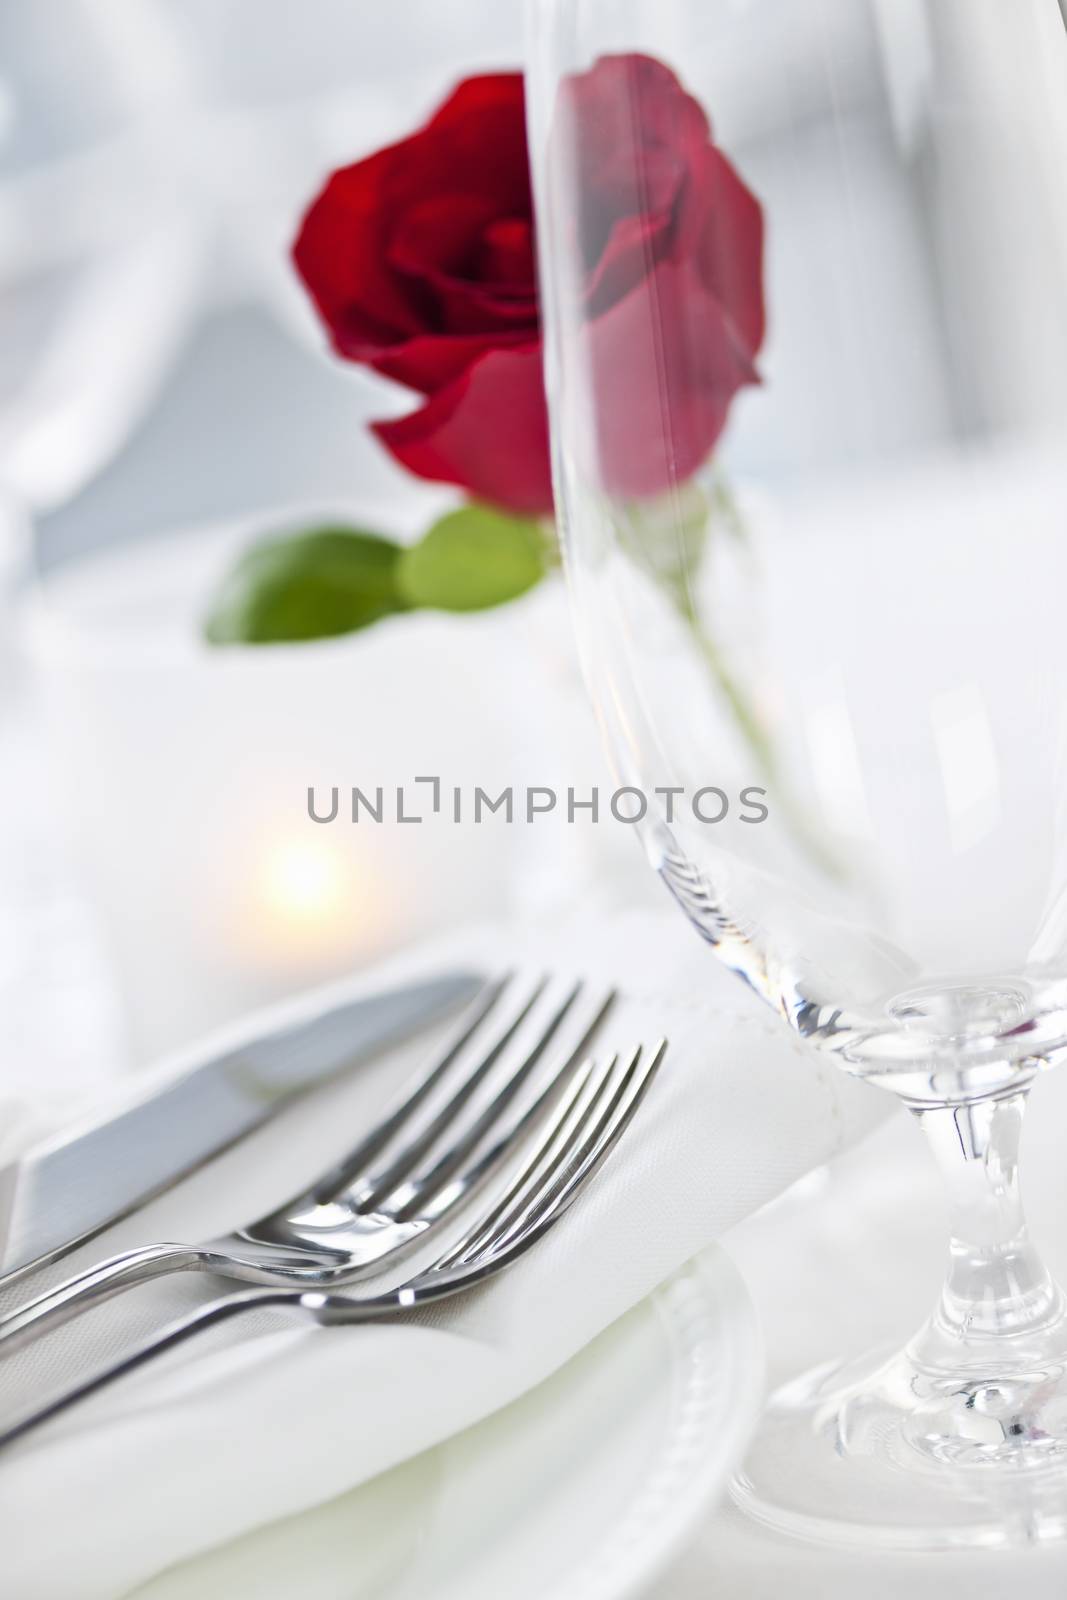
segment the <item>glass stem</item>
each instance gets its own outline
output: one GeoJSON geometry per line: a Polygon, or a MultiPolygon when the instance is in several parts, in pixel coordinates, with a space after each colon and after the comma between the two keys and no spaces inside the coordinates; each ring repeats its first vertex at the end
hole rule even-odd
{"type": "Polygon", "coordinates": [[[948,1270],[936,1312],[908,1348],[917,1364],[958,1371],[990,1356],[998,1367],[1026,1364],[1039,1340],[1042,1344],[1056,1324],[1066,1325],[1064,1299],[1029,1237],[1019,1188],[1018,1161],[1020,1135],[1030,1087],[1028,1082],[1005,1095],[957,1105],[914,1105],[910,1108],[922,1127],[947,1186],[950,1212],[950,1249],[948,1270]],[[993,1354],[992,1343],[999,1340],[1010,1340],[993,1354]]]}

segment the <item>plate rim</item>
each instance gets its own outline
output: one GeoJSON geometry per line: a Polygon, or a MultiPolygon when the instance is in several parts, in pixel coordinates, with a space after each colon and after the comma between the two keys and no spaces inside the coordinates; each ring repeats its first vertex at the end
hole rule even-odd
{"type": "Polygon", "coordinates": [[[635,1600],[686,1546],[696,1524],[726,1487],[729,1474],[741,1457],[762,1408],[765,1379],[764,1349],[757,1312],[744,1280],[723,1245],[715,1241],[685,1263],[640,1302],[652,1309],[672,1346],[672,1371],[683,1371],[683,1382],[674,1399],[675,1416],[645,1479],[596,1546],[553,1595],[553,1600],[635,1600]],[[714,1351],[723,1368],[711,1382],[707,1374],[707,1358],[714,1351]]]}

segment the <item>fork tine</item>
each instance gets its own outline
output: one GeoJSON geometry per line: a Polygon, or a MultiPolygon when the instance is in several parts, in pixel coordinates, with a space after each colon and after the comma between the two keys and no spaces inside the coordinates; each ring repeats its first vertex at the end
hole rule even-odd
{"type": "MultiPolygon", "coordinates": [[[[375,1160],[448,1075],[465,1048],[487,1020],[516,974],[506,972],[498,978],[491,980],[475,998],[473,1013],[446,1047],[442,1055],[413,1085],[405,1085],[397,1098],[364,1140],[339,1163],[321,1176],[310,1195],[311,1203],[322,1203],[329,1200],[358,1179],[370,1163],[375,1160]]],[[[289,1203],[279,1208],[279,1215],[291,1208],[289,1203]]]]}
{"type": "MultiPolygon", "coordinates": [[[[390,1208],[396,1220],[403,1221],[414,1215],[440,1214],[441,1206],[434,1203],[450,1180],[501,1121],[503,1114],[531,1076],[550,1040],[577,999],[583,985],[577,983],[536,1044],[474,1123],[443,1152],[429,1171],[414,1176],[397,1195],[390,1195],[390,1208]]],[[[571,1052],[552,1075],[550,1081],[527,1112],[516,1121],[511,1122],[489,1150],[462,1174],[464,1193],[480,1182],[538,1121],[545,1108],[558,1093],[560,1087],[588,1056],[590,1044],[602,1025],[617,996],[614,990],[604,996],[571,1052]]]]}
{"type": "Polygon", "coordinates": [[[458,1252],[450,1252],[445,1264],[449,1267],[488,1263],[526,1248],[559,1218],[606,1157],[633,1116],[663,1058],[667,1045],[663,1040],[642,1065],[642,1049],[638,1046],[621,1066],[616,1056],[597,1092],[571,1130],[562,1150],[554,1152],[546,1164],[543,1150],[537,1153],[500,1206],[463,1241],[458,1252]]]}
{"type": "Polygon", "coordinates": [[[506,1251],[537,1235],[564,1211],[607,1156],[629,1123],[648,1088],[666,1050],[666,1043],[661,1040],[651,1059],[640,1065],[641,1050],[637,1050],[600,1124],[587,1139],[584,1149],[576,1155],[569,1168],[547,1192],[538,1195],[519,1222],[494,1238],[490,1247],[491,1256],[506,1251]]]}
{"type": "Polygon", "coordinates": [[[550,1186],[562,1168],[569,1173],[573,1168],[576,1151],[581,1152],[600,1129],[614,1102],[620,1075],[624,1083],[640,1055],[640,1047],[636,1047],[623,1066],[617,1053],[602,1071],[595,1092],[569,1127],[565,1128],[557,1144],[549,1150],[535,1151],[532,1158],[504,1201],[468,1241],[459,1259],[460,1265],[484,1254],[500,1240],[505,1239],[525,1211],[550,1186]]]}
{"type": "MultiPolygon", "coordinates": [[[[420,1215],[437,1221],[461,1199],[469,1195],[506,1157],[522,1147],[527,1135],[540,1123],[537,1149],[545,1149],[566,1121],[596,1068],[594,1060],[587,1059],[576,1066],[572,1062],[548,1084],[531,1107],[501,1135],[473,1167],[437,1192],[425,1206],[420,1207],[420,1215]],[[551,1108],[545,1119],[546,1108],[551,1108]]],[[[492,1214],[499,1209],[499,1201],[492,1214]]]]}
{"type": "MultiPolygon", "coordinates": [[[[446,1104],[425,1129],[402,1148],[383,1171],[367,1177],[367,1193],[361,1196],[360,1205],[362,1210],[379,1210],[405,1181],[470,1102],[470,1098],[485,1079],[545,991],[549,980],[546,976],[539,981],[525,1006],[460,1083],[446,1104]]],[[[497,1097],[506,1106],[530,1075],[581,992],[583,985],[579,979],[552,1014],[529,1050],[497,1097]]],[[[442,1159],[443,1172],[436,1180],[439,1185],[455,1170],[474,1146],[465,1136],[442,1159]]],[[[415,1197],[404,1194],[400,1203],[405,1212],[415,1197]]],[[[473,1142],[478,1143],[495,1115],[473,1142]]]]}
{"type": "Polygon", "coordinates": [[[490,1210],[477,1218],[466,1233],[434,1264],[434,1268],[459,1265],[467,1261],[511,1216],[534,1186],[543,1185],[547,1176],[558,1169],[595,1115],[612,1078],[618,1059],[617,1054],[608,1061],[591,1062],[578,1093],[567,1097],[567,1105],[541,1133],[503,1193],[490,1210]]]}

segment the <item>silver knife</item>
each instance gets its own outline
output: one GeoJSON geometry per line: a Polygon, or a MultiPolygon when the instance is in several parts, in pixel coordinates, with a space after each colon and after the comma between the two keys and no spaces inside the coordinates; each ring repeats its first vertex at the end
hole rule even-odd
{"type": "Polygon", "coordinates": [[[60,1257],[264,1123],[290,1100],[465,1003],[483,986],[484,979],[472,973],[456,972],[351,1001],[193,1064],[142,1099],[108,1117],[37,1147],[0,1171],[0,1286],[30,1269],[60,1257]]]}

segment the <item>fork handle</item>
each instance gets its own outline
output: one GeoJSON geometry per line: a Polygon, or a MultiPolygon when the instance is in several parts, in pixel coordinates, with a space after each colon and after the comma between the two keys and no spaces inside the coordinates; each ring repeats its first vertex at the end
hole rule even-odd
{"type": "Polygon", "coordinates": [[[184,1245],[159,1244],[125,1252],[107,1259],[57,1285],[0,1319],[0,1354],[17,1344],[62,1325],[110,1297],[144,1282],[202,1264],[202,1252],[184,1245]]]}
{"type": "MultiPolygon", "coordinates": [[[[127,1374],[136,1370],[156,1357],[177,1347],[196,1335],[246,1312],[267,1307],[288,1307],[317,1319],[319,1304],[325,1297],[288,1288],[262,1287],[232,1293],[198,1308],[145,1340],[131,1351],[0,1430],[0,1448],[11,1443],[127,1374]]],[[[372,1306],[370,1316],[378,1309],[372,1306]]]]}

